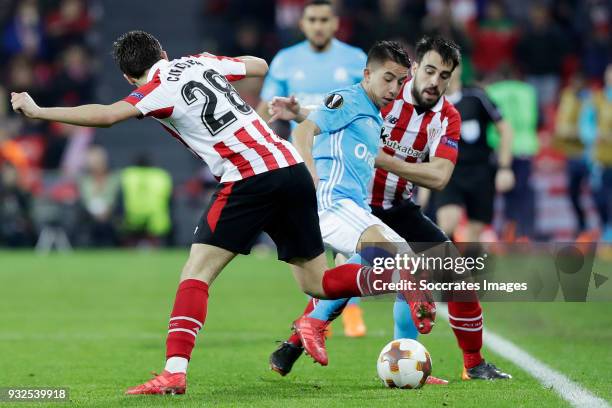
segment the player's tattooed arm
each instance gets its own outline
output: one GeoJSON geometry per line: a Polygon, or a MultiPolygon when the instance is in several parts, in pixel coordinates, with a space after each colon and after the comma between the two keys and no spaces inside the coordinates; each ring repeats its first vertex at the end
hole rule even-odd
{"type": "Polygon", "coordinates": [[[140,111],[132,105],[124,101],[119,101],[110,105],[93,104],[74,107],[58,107],[44,108],[38,106],[27,92],[17,93],[13,92],[11,95],[11,101],[13,110],[20,113],[29,118],[60,122],[76,125],[90,127],[109,127],[118,122],[134,117],[142,116],[140,111]]]}
{"type": "Polygon", "coordinates": [[[268,66],[267,62],[263,59],[257,57],[251,56],[240,56],[236,58],[242,61],[245,65],[246,73],[245,77],[264,77],[268,71],[268,66]]]}
{"type": "Polygon", "coordinates": [[[313,122],[309,120],[304,120],[295,128],[292,134],[294,145],[303,159],[313,179],[315,186],[318,184],[318,175],[317,175],[312,152],[314,136],[320,133],[319,127],[313,122]]]}
{"type": "Polygon", "coordinates": [[[438,157],[433,157],[430,162],[414,163],[409,163],[393,157],[381,151],[378,155],[375,162],[376,167],[381,168],[397,175],[417,185],[435,190],[442,190],[448,182],[451,176],[455,166],[453,162],[447,159],[438,157]]]}
{"type": "Polygon", "coordinates": [[[304,121],[311,111],[310,109],[301,106],[294,96],[288,97],[274,97],[268,104],[268,112],[270,116],[269,124],[277,120],[293,120],[299,123],[304,121]]]}

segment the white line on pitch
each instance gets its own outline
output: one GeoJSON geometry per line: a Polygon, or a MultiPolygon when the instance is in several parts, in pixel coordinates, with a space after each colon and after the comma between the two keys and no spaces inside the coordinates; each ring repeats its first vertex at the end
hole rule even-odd
{"type": "MultiPolygon", "coordinates": [[[[483,333],[483,340],[484,344],[497,354],[510,361],[525,371],[537,380],[545,387],[550,387],[565,400],[575,407],[583,408],[610,408],[608,402],[596,396],[567,377],[537,359],[527,352],[510,341],[491,331],[485,329],[483,333]]],[[[448,313],[446,305],[440,304],[437,310],[438,314],[448,321],[448,313]]]]}

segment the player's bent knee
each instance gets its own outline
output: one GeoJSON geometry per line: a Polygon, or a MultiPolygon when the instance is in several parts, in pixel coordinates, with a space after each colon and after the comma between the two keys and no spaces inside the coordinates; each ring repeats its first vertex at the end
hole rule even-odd
{"type": "Polygon", "coordinates": [[[406,247],[404,247],[405,241],[391,230],[385,230],[385,227],[381,225],[372,225],[365,230],[360,237],[357,247],[358,252],[362,251],[370,247],[378,248],[379,250],[383,250],[388,254],[396,254],[406,247]]]}
{"type": "Polygon", "coordinates": [[[313,297],[318,298],[325,298],[323,289],[322,284],[322,278],[317,274],[311,274],[295,273],[296,279],[301,290],[306,294],[313,297]]]}
{"type": "Polygon", "coordinates": [[[191,250],[189,257],[183,269],[181,276],[181,280],[192,279],[202,280],[210,285],[222,270],[233,258],[235,254],[224,249],[202,244],[193,244],[191,250]]]}
{"type": "Polygon", "coordinates": [[[293,259],[289,262],[293,265],[293,270],[294,276],[302,291],[311,296],[319,298],[323,294],[322,281],[324,273],[327,268],[327,263],[325,254],[321,254],[313,259],[293,259]]]}
{"type": "Polygon", "coordinates": [[[319,279],[315,276],[303,276],[302,279],[298,279],[298,283],[302,291],[306,294],[313,297],[318,298],[325,298],[325,296],[322,285],[321,279],[319,279]]]}
{"type": "Polygon", "coordinates": [[[315,285],[305,288],[303,288],[303,292],[308,295],[314,298],[321,299],[327,299],[327,297],[322,287],[322,285],[318,284],[320,285],[315,285]]]}

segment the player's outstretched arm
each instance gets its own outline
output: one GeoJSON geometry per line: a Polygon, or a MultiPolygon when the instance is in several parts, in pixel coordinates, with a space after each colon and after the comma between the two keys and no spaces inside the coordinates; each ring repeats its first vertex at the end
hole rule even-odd
{"type": "Polygon", "coordinates": [[[409,163],[393,157],[381,151],[378,155],[375,162],[376,167],[381,168],[397,175],[417,185],[435,190],[442,190],[448,182],[454,169],[454,163],[448,159],[437,157],[433,157],[430,162],[416,163],[409,163]]]}
{"type": "Polygon", "coordinates": [[[140,111],[132,105],[124,101],[119,101],[110,105],[92,104],[73,107],[57,107],[45,108],[39,107],[27,92],[19,93],[12,92],[11,97],[11,101],[13,110],[20,113],[29,118],[61,122],[76,125],[90,127],[110,127],[116,123],[133,117],[137,117],[141,115],[140,111]]]}
{"type": "Polygon", "coordinates": [[[271,118],[271,114],[269,112],[268,106],[269,102],[264,100],[261,100],[258,105],[256,109],[257,114],[266,122],[269,122],[271,118]]]}
{"type": "Polygon", "coordinates": [[[268,104],[268,112],[270,116],[269,122],[271,123],[277,120],[293,120],[300,123],[304,121],[311,111],[310,109],[301,106],[294,96],[288,97],[274,97],[268,104]]]}
{"type": "Polygon", "coordinates": [[[241,56],[236,58],[240,60],[245,64],[246,72],[245,77],[264,77],[268,71],[268,66],[267,62],[263,59],[257,57],[251,56],[241,56]]]}
{"type": "Polygon", "coordinates": [[[299,124],[294,130],[292,134],[293,139],[293,143],[298,151],[312,176],[316,187],[318,183],[318,175],[317,175],[312,152],[314,136],[320,133],[318,126],[313,122],[306,119],[299,124]]]}

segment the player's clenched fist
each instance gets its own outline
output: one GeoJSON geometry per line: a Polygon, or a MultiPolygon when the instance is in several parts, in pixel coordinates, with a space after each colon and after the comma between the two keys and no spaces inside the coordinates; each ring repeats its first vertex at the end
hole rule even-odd
{"type": "Polygon", "coordinates": [[[11,96],[11,101],[13,110],[23,114],[27,117],[32,118],[37,118],[41,107],[38,106],[27,92],[17,93],[12,91],[11,96]]]}

